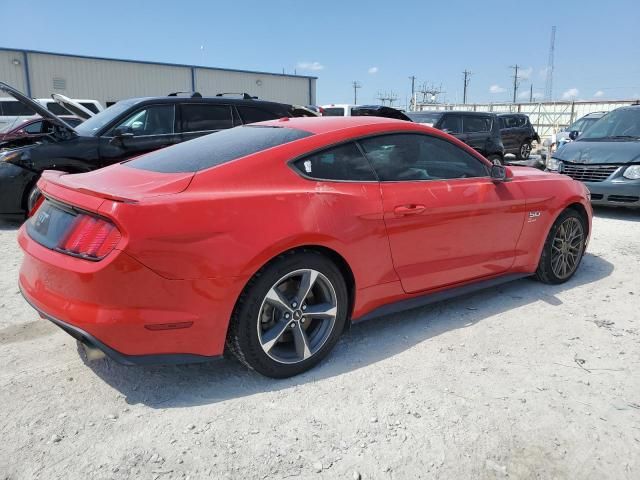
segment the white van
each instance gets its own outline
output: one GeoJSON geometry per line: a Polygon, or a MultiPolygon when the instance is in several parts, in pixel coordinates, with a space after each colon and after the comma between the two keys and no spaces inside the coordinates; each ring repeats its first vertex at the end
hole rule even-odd
{"type": "MultiPolygon", "coordinates": [[[[63,106],[58,98],[33,99],[56,115],[68,115],[72,114],[86,119],[93,115],[98,113],[104,109],[100,102],[90,99],[73,99],[73,102],[81,106],[86,115],[79,115],[76,109],[73,111],[63,106]]],[[[0,100],[0,127],[38,116],[33,111],[15,99],[2,97],[0,100]]],[[[64,96],[55,94],[55,96],[67,100],[64,96]]]]}
{"type": "Polygon", "coordinates": [[[330,104],[328,105],[322,105],[322,116],[352,116],[351,112],[353,108],[358,107],[360,105],[350,104],[330,104]]]}

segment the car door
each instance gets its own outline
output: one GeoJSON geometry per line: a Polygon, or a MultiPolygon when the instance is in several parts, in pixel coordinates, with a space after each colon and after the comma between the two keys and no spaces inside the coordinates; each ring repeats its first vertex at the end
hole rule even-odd
{"type": "Polygon", "coordinates": [[[390,244],[394,266],[405,291],[409,293],[422,291],[499,274],[509,269],[515,259],[515,249],[524,220],[525,204],[522,191],[515,182],[494,183],[489,177],[489,167],[482,161],[458,146],[444,139],[422,134],[391,134],[363,139],[359,143],[380,179],[383,202],[383,213],[390,244]]]}
{"type": "Polygon", "coordinates": [[[516,147],[514,138],[515,134],[513,127],[513,117],[508,115],[504,115],[499,117],[500,127],[500,132],[503,144],[506,150],[511,151],[516,147]]]}
{"type": "Polygon", "coordinates": [[[487,116],[475,115],[466,115],[462,117],[464,140],[469,146],[486,155],[487,154],[486,150],[487,140],[491,132],[491,118],[487,116]]]}
{"type": "Polygon", "coordinates": [[[182,136],[182,140],[185,141],[221,130],[228,129],[233,127],[232,107],[228,104],[214,103],[184,103],[180,105],[180,121],[182,136]]]}
{"type": "Polygon", "coordinates": [[[181,139],[176,127],[176,108],[174,104],[164,104],[146,105],[134,111],[110,128],[100,138],[100,161],[103,166],[118,162],[136,156],[163,148],[178,143],[181,139]]]}

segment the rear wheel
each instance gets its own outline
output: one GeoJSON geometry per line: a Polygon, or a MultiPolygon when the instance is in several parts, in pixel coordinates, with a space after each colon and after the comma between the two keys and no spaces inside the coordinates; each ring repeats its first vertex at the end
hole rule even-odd
{"type": "Polygon", "coordinates": [[[520,146],[518,151],[517,158],[520,159],[525,160],[529,158],[532,150],[532,146],[530,141],[524,141],[520,146]]]}
{"type": "Polygon", "coordinates": [[[255,275],[241,296],[234,311],[227,340],[227,347],[242,363],[264,375],[277,378],[289,377],[303,372],[311,368],[324,358],[337,342],[347,317],[348,297],[345,282],[338,268],[329,260],[316,251],[303,251],[299,253],[283,255],[255,275]]]}
{"type": "Polygon", "coordinates": [[[584,252],[586,240],[586,226],[583,218],[578,212],[572,209],[567,209],[560,215],[552,227],[545,243],[536,274],[537,279],[545,283],[554,284],[564,283],[574,275],[581,261],[584,252]]]}

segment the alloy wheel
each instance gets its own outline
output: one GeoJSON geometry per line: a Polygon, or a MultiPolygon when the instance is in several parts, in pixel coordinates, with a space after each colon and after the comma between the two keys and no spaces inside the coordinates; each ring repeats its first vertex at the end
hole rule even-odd
{"type": "Polygon", "coordinates": [[[298,363],[306,360],[314,355],[320,350],[332,333],[337,317],[337,297],[334,287],[325,275],[313,269],[301,269],[289,273],[281,278],[268,290],[260,308],[257,321],[258,339],[263,350],[269,357],[277,362],[288,364],[298,363]]]}
{"type": "Polygon", "coordinates": [[[520,154],[521,158],[525,159],[528,158],[531,152],[531,145],[527,143],[525,143],[521,146],[520,150],[520,154]]]}
{"type": "Polygon", "coordinates": [[[583,252],[584,244],[584,229],[580,221],[574,217],[570,217],[560,224],[552,241],[551,266],[554,273],[559,279],[565,279],[572,275],[577,267],[583,252]]]}

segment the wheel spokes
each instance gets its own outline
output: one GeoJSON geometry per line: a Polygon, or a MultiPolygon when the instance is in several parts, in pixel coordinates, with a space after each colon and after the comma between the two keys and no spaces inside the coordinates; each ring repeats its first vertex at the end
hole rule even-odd
{"type": "Polygon", "coordinates": [[[265,300],[273,306],[284,312],[291,314],[292,310],[288,302],[274,286],[268,292],[265,298],[265,300]]]}
{"type": "Polygon", "coordinates": [[[280,340],[282,336],[289,326],[290,321],[281,320],[272,327],[267,331],[263,333],[261,339],[261,343],[263,347],[266,352],[270,352],[274,345],[280,340]]]}
{"type": "Polygon", "coordinates": [[[337,313],[337,307],[331,304],[326,303],[310,306],[306,309],[303,314],[306,317],[322,319],[332,319],[336,317],[337,313]]]}
{"type": "Polygon", "coordinates": [[[305,331],[300,323],[296,323],[293,329],[292,329],[295,347],[296,353],[301,360],[305,360],[311,356],[311,352],[308,338],[305,331]]]}
{"type": "Polygon", "coordinates": [[[306,299],[314,285],[318,276],[318,272],[314,270],[306,270],[302,273],[297,295],[298,305],[302,305],[306,299]]]}

